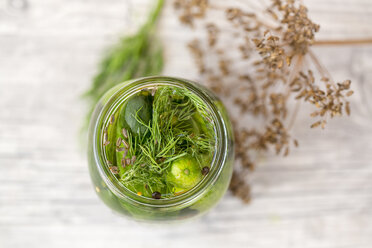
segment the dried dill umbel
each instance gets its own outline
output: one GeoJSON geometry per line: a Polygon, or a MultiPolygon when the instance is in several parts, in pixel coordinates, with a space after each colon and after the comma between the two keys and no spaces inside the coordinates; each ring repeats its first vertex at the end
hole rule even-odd
{"type": "MultiPolygon", "coordinates": [[[[291,129],[295,123],[296,115],[300,108],[300,101],[311,105],[315,108],[308,116],[315,119],[309,128],[324,128],[329,120],[335,117],[350,113],[350,102],[346,99],[354,93],[351,89],[351,81],[335,82],[311,50],[312,45],[316,44],[315,35],[321,27],[309,18],[307,9],[301,1],[295,0],[272,0],[267,6],[251,9],[252,5],[247,1],[247,9],[227,6],[215,6],[215,2],[204,0],[174,0],[174,6],[181,22],[192,28],[199,22],[205,33],[204,38],[195,37],[188,43],[188,47],[194,59],[199,71],[199,80],[203,82],[216,93],[226,102],[232,102],[231,108],[239,109],[237,116],[231,116],[234,120],[236,146],[236,167],[230,187],[232,193],[246,202],[250,199],[249,185],[245,177],[255,166],[255,154],[272,152],[285,156],[289,154],[291,147],[298,147],[298,142],[291,134],[291,129]],[[220,23],[220,28],[212,18],[221,14],[225,15],[225,21],[220,23]],[[255,118],[257,125],[247,125],[246,118],[255,118]]],[[[260,1],[261,7],[265,4],[260,1]]],[[[233,113],[238,111],[229,111],[233,113]]]]}
{"type": "Polygon", "coordinates": [[[180,21],[185,24],[188,25],[193,26],[195,17],[196,18],[204,18],[208,7],[208,0],[175,0],[174,3],[174,8],[181,11],[179,17],[180,21]]]}

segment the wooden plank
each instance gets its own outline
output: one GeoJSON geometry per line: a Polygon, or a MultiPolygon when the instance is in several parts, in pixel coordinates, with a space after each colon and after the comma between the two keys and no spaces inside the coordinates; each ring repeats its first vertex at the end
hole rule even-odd
{"type": "MultiPolygon", "coordinates": [[[[173,247],[275,247],[368,248],[372,246],[372,115],[371,106],[372,46],[320,47],[314,50],[337,80],[352,78],[356,92],[352,102],[352,118],[329,122],[328,130],[309,130],[310,123],[306,113],[301,113],[293,131],[300,141],[300,147],[292,152],[288,158],[268,157],[262,160],[257,169],[249,178],[253,186],[253,202],[246,206],[228,193],[216,208],[199,220],[175,226],[151,226],[139,224],[116,216],[99,201],[91,186],[84,154],[77,137],[86,109],[79,96],[90,86],[92,76],[97,72],[97,64],[106,47],[117,40],[120,34],[133,32],[149,11],[149,1],[89,0],[62,1],[27,0],[28,9],[10,7],[7,0],[0,3],[0,247],[173,247]]],[[[368,0],[347,1],[343,0],[307,0],[311,15],[323,26],[319,35],[323,39],[372,37],[372,2],[368,0]]],[[[183,42],[192,38],[192,31],[180,26],[169,2],[164,11],[160,25],[162,38],[167,41],[165,74],[199,79],[183,42]]],[[[215,0],[216,5],[224,5],[227,1],[215,0]]],[[[241,0],[232,3],[243,5],[248,2],[241,0]]]]}

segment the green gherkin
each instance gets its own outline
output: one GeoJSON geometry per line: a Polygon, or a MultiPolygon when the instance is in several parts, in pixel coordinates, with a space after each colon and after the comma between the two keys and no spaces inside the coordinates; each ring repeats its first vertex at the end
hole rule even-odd
{"type": "Polygon", "coordinates": [[[185,156],[183,157],[178,159],[173,162],[171,166],[170,172],[167,179],[177,187],[177,188],[181,188],[185,190],[188,190],[195,186],[202,178],[202,176],[200,168],[196,160],[190,156],[185,156]]]}

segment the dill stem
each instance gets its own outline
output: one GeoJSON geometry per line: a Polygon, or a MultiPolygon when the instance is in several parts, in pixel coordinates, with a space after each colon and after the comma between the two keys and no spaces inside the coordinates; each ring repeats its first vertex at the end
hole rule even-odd
{"type": "Polygon", "coordinates": [[[366,38],[362,39],[353,39],[335,40],[315,40],[313,45],[316,46],[332,46],[339,45],[343,46],[348,45],[372,45],[372,38],[366,38]]]}

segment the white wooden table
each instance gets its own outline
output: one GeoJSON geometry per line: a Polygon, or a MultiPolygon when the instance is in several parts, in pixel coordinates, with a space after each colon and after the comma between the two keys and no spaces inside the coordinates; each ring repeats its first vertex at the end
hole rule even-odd
{"type": "MultiPolygon", "coordinates": [[[[133,31],[146,14],[149,1],[145,0],[0,0],[0,247],[70,247],[179,247],[235,247],[368,248],[372,246],[372,46],[319,47],[314,50],[337,80],[352,79],[355,92],[352,102],[352,117],[330,123],[326,131],[308,129],[310,119],[300,115],[294,132],[302,143],[288,158],[270,157],[261,162],[251,177],[253,188],[253,202],[246,206],[228,193],[219,205],[206,216],[193,222],[175,226],[147,226],[119,218],[100,202],[92,188],[88,173],[85,155],[77,137],[87,108],[79,97],[89,86],[104,48],[117,40],[119,35],[133,31]]],[[[323,26],[318,37],[323,39],[372,37],[372,0],[307,0],[312,17],[323,26]]],[[[183,41],[191,35],[190,31],[181,26],[168,2],[161,21],[161,35],[167,41],[165,74],[197,79],[197,73],[191,62],[183,41]]]]}

